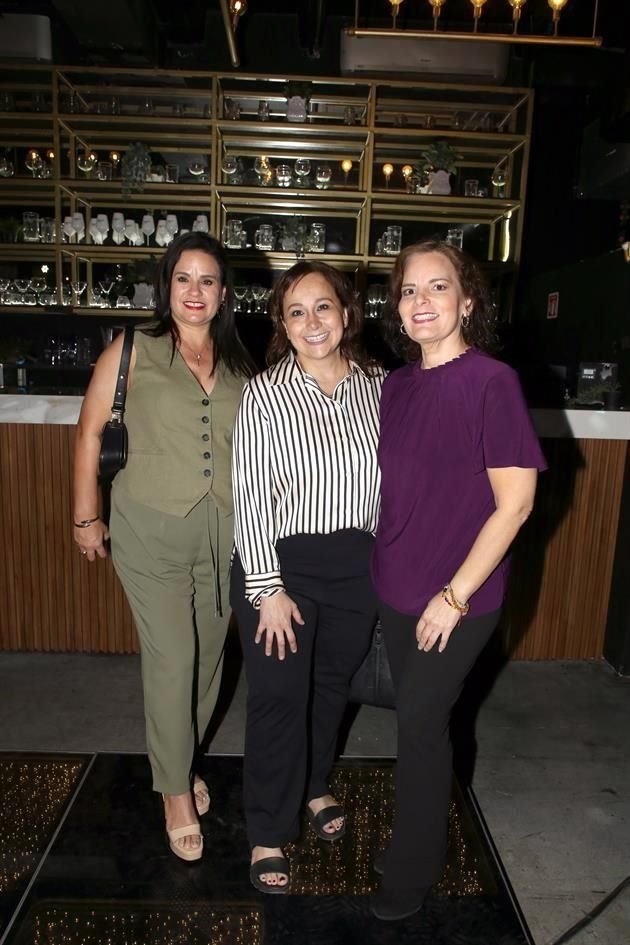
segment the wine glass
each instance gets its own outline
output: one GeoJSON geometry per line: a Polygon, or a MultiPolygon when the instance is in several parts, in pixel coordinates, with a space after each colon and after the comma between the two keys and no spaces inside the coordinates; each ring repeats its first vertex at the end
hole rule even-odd
{"type": "Polygon", "coordinates": [[[72,225],[78,242],[81,242],[85,236],[85,219],[83,213],[77,212],[72,215],[72,225]]]}
{"type": "Polygon", "coordinates": [[[250,287],[251,295],[254,302],[254,314],[258,314],[262,312],[262,302],[266,294],[266,290],[262,285],[255,284],[250,287]]]}
{"type": "Polygon", "coordinates": [[[13,176],[15,172],[14,166],[13,162],[10,161],[6,155],[0,159],[0,177],[4,178],[8,178],[13,176]]]}
{"type": "Polygon", "coordinates": [[[124,241],[124,237],[125,219],[123,213],[119,212],[115,212],[112,216],[112,239],[115,245],[121,245],[124,241]]]}
{"type": "Polygon", "coordinates": [[[146,245],[148,246],[150,242],[150,238],[155,232],[155,221],[152,214],[146,214],[142,216],[141,227],[141,231],[146,239],[146,245]]]}
{"type": "Polygon", "coordinates": [[[95,223],[97,231],[99,232],[101,238],[99,243],[103,244],[105,241],[109,232],[109,221],[107,215],[104,213],[100,213],[96,215],[95,223]]]}
{"type": "Polygon", "coordinates": [[[241,313],[243,309],[241,304],[245,298],[248,290],[248,287],[244,285],[234,285],[233,289],[233,293],[235,301],[235,305],[234,309],[235,313],[241,313]]]}
{"type": "Polygon", "coordinates": [[[294,168],[295,174],[298,179],[298,186],[306,188],[309,184],[308,176],[311,171],[311,161],[307,158],[297,158],[294,163],[294,168]]]}
{"type": "Polygon", "coordinates": [[[36,177],[39,170],[44,162],[41,156],[37,150],[32,149],[27,152],[25,160],[25,165],[31,172],[34,179],[36,177]]]}
{"type": "Polygon", "coordinates": [[[375,284],[368,285],[367,296],[367,310],[365,314],[365,318],[375,318],[377,314],[379,298],[379,286],[375,284]]]}
{"type": "Polygon", "coordinates": [[[255,157],[253,167],[258,179],[258,184],[262,186],[270,180],[272,172],[272,169],[266,156],[263,155],[255,157]]]}
{"type": "Polygon", "coordinates": [[[104,277],[98,284],[102,294],[101,298],[104,303],[103,307],[111,307],[110,294],[114,285],[114,280],[110,277],[104,277]]]}
{"type": "Polygon", "coordinates": [[[0,277],[0,304],[5,304],[5,295],[11,283],[10,279],[4,277],[0,277]]]}
{"type": "Polygon", "coordinates": [[[236,174],[238,167],[238,159],[233,155],[225,154],[221,164],[221,171],[229,178],[236,174]]]}
{"type": "Polygon", "coordinates": [[[47,287],[46,278],[42,275],[32,277],[29,281],[29,286],[34,292],[39,293],[45,291],[47,287]]]}
{"type": "Polygon", "coordinates": [[[201,162],[195,161],[188,165],[187,168],[188,172],[194,177],[198,178],[207,173],[207,166],[201,162]]]}
{"type": "Polygon", "coordinates": [[[78,280],[73,282],[72,283],[72,289],[74,293],[76,301],[76,305],[79,306],[81,305],[81,296],[85,290],[87,286],[87,282],[83,280],[78,280]]]}
{"type": "Polygon", "coordinates": [[[91,151],[87,152],[78,153],[76,161],[78,169],[83,173],[90,174],[96,166],[98,162],[98,158],[95,152],[91,151]]]}
{"type": "Polygon", "coordinates": [[[179,231],[179,226],[177,216],[174,214],[166,214],[166,230],[170,237],[169,243],[173,240],[179,231]]]}
{"type": "Polygon", "coordinates": [[[165,247],[171,240],[166,228],[166,220],[161,220],[157,223],[155,235],[155,241],[158,246],[165,247]]]}
{"type": "Polygon", "coordinates": [[[492,195],[496,198],[502,198],[506,184],[506,173],[500,168],[498,168],[493,171],[491,178],[492,189],[493,189],[492,195]]]}
{"type": "Polygon", "coordinates": [[[208,218],[206,214],[198,214],[193,222],[192,227],[192,232],[198,232],[209,233],[209,225],[208,218]]]}

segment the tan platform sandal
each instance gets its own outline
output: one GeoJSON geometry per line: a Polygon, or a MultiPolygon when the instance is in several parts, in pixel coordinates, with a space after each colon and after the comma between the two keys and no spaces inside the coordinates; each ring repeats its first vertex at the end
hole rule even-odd
{"type": "Polygon", "coordinates": [[[167,830],[167,834],[171,851],[179,858],[185,861],[191,862],[201,859],[203,852],[203,839],[200,828],[198,824],[194,824],[170,830],[167,830]],[[198,847],[191,849],[183,848],[176,842],[188,836],[199,836],[201,841],[198,847]]]}

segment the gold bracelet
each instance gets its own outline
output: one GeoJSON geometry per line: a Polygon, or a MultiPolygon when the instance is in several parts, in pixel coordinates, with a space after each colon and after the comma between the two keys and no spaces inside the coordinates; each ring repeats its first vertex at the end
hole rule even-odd
{"type": "Polygon", "coordinates": [[[86,528],[99,521],[100,517],[99,515],[94,518],[88,519],[78,522],[74,522],[74,527],[81,528],[86,528]]]}
{"type": "Polygon", "coordinates": [[[469,602],[461,603],[455,598],[454,593],[450,584],[448,584],[443,587],[441,594],[443,599],[451,608],[456,610],[460,613],[461,617],[465,616],[468,613],[470,606],[469,602]]]}

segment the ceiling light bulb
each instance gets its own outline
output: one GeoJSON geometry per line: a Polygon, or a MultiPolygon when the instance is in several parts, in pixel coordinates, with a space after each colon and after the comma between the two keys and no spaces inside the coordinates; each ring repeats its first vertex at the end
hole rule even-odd
{"type": "Polygon", "coordinates": [[[393,174],[394,168],[391,163],[384,163],[382,170],[385,177],[388,178],[393,174]]]}
{"type": "Polygon", "coordinates": [[[513,19],[516,20],[520,18],[522,8],[526,2],[526,0],[507,0],[513,9],[513,19]]]}
{"type": "Polygon", "coordinates": [[[350,159],[344,159],[341,163],[341,167],[344,173],[348,173],[352,169],[353,163],[350,159]]]}
{"type": "Polygon", "coordinates": [[[53,149],[48,149],[46,152],[46,158],[51,161],[55,159],[55,153],[53,149]]]}
{"type": "Polygon", "coordinates": [[[116,165],[120,162],[121,158],[121,154],[117,151],[111,151],[109,155],[110,161],[111,159],[112,164],[116,165]]]}
{"type": "Polygon", "coordinates": [[[413,174],[413,168],[410,164],[405,164],[401,169],[402,174],[405,179],[409,179],[413,174]]]}
{"type": "Polygon", "coordinates": [[[559,13],[564,7],[567,4],[568,0],[548,0],[548,4],[555,13],[559,13]]]}

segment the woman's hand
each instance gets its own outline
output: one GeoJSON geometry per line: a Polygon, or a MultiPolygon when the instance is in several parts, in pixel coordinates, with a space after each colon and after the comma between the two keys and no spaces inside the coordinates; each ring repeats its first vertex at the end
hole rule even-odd
{"type": "Polygon", "coordinates": [[[261,599],[260,617],[255,638],[257,645],[265,634],[265,654],[269,657],[272,653],[274,638],[277,646],[277,656],[280,661],[285,659],[287,641],[291,652],[297,652],[297,643],[292,624],[292,620],[303,626],[304,621],[296,604],[285,592],[281,591],[273,596],[261,599]]]}
{"type": "Polygon", "coordinates": [[[107,550],[104,543],[109,539],[109,530],[103,521],[99,518],[96,522],[87,527],[82,528],[74,527],[74,539],[82,555],[87,557],[87,560],[94,561],[97,556],[104,558],[107,556],[107,550]]]}
{"type": "Polygon", "coordinates": [[[441,592],[431,599],[420,618],[416,627],[416,636],[418,643],[418,649],[426,652],[430,651],[439,638],[438,652],[443,652],[453,631],[460,621],[460,612],[449,606],[443,598],[441,592]]]}

